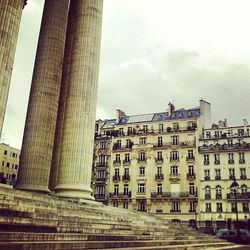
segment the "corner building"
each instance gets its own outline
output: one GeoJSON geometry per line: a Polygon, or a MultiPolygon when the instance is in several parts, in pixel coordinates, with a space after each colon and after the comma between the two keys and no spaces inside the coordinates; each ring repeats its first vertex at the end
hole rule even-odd
{"type": "Polygon", "coordinates": [[[199,139],[199,156],[200,166],[199,173],[200,177],[199,184],[199,213],[200,227],[210,228],[212,227],[216,228],[235,227],[236,213],[235,197],[234,192],[229,188],[235,179],[239,186],[236,196],[237,200],[237,208],[240,226],[242,228],[249,227],[250,217],[249,213],[250,199],[250,127],[245,119],[244,124],[240,126],[236,126],[232,127],[228,126],[226,121],[219,121],[218,125],[214,124],[208,129],[204,129],[199,139]]]}
{"type": "Polygon", "coordinates": [[[92,185],[94,192],[95,200],[101,201],[105,204],[126,209],[156,213],[167,219],[187,221],[193,222],[196,218],[198,172],[197,157],[198,152],[196,145],[197,135],[201,132],[203,128],[209,127],[211,123],[211,108],[209,103],[201,100],[199,107],[188,109],[183,109],[175,110],[174,105],[170,103],[166,112],[129,116],[118,109],[116,119],[96,121],[94,157],[92,180],[92,185]]]}

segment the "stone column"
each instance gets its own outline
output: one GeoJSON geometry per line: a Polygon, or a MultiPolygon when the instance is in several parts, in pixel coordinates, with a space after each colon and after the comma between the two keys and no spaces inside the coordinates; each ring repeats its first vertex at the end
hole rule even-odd
{"type": "Polygon", "coordinates": [[[1,0],[0,3],[0,136],[1,136],[4,118],[9,89],[12,70],[13,66],[17,40],[20,25],[22,10],[26,2],[25,0],[11,0],[13,1],[5,0],[1,0]]]}
{"type": "Polygon", "coordinates": [[[48,188],[55,130],[60,89],[64,51],[66,35],[66,28],[67,24],[69,0],[45,0],[45,4],[43,14],[34,68],[26,120],[21,153],[19,174],[17,187],[20,189],[29,190],[40,192],[49,192],[48,188]]]}
{"type": "Polygon", "coordinates": [[[75,23],[74,28],[72,53],[67,94],[67,98],[65,110],[62,142],[60,160],[60,166],[58,176],[57,185],[55,189],[57,196],[91,200],[95,199],[91,195],[92,191],[90,187],[93,151],[94,129],[96,109],[97,89],[99,66],[100,50],[101,30],[102,16],[103,0],[75,0],[71,3],[75,5],[75,23]]]}
{"type": "Polygon", "coordinates": [[[70,6],[68,18],[67,31],[65,49],[64,60],[63,64],[62,79],[61,83],[60,94],[58,110],[56,127],[55,136],[52,159],[51,167],[50,182],[49,187],[52,192],[57,184],[57,180],[60,161],[60,157],[61,149],[64,119],[65,108],[67,96],[67,91],[68,85],[69,75],[71,60],[73,41],[74,28],[75,20],[76,4],[73,4],[74,1],[71,1],[70,6]]]}

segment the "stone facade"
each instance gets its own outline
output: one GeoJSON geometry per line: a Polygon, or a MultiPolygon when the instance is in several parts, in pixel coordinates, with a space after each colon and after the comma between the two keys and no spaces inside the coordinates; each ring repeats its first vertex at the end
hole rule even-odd
{"type": "Polygon", "coordinates": [[[17,40],[20,24],[22,12],[24,5],[26,1],[22,0],[15,0],[11,1],[7,0],[1,0],[0,3],[0,63],[0,136],[1,136],[4,118],[9,89],[12,71],[13,66],[17,40]]]}
{"type": "Polygon", "coordinates": [[[167,112],[142,115],[126,116],[124,112],[117,110],[117,119],[100,121],[96,121],[96,128],[93,173],[93,183],[94,195],[96,199],[112,206],[121,207],[133,210],[153,212],[169,219],[188,221],[196,219],[197,214],[195,213],[198,199],[197,187],[198,179],[198,163],[197,136],[204,127],[211,123],[210,104],[201,99],[199,108],[175,110],[174,106],[170,104],[167,112]]]}

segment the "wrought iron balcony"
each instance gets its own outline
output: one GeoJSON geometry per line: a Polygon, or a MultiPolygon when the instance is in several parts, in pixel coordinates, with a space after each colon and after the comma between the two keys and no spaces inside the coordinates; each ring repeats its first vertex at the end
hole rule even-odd
{"type": "Polygon", "coordinates": [[[120,179],[120,175],[114,175],[113,177],[113,181],[120,181],[121,177],[120,179]]]}
{"type": "Polygon", "coordinates": [[[219,165],[220,164],[220,160],[215,160],[214,163],[214,165],[219,165]]]}
{"type": "Polygon", "coordinates": [[[113,164],[116,165],[120,165],[121,163],[121,161],[119,160],[113,160],[113,164]]]}
{"type": "Polygon", "coordinates": [[[127,160],[123,160],[123,164],[126,165],[130,165],[131,164],[131,160],[129,159],[125,159],[127,160]]]}
{"type": "Polygon", "coordinates": [[[186,159],[186,161],[195,161],[195,156],[189,157],[191,156],[187,156],[186,159]]]}
{"type": "Polygon", "coordinates": [[[98,200],[103,200],[107,199],[107,194],[94,194],[95,199],[98,200]]]}
{"type": "Polygon", "coordinates": [[[122,198],[120,199],[125,198],[123,199],[131,198],[132,193],[131,192],[130,190],[129,192],[121,193],[114,193],[116,192],[112,193],[109,193],[109,197],[112,198],[122,198]]]}
{"type": "Polygon", "coordinates": [[[178,174],[174,174],[172,173],[170,174],[169,175],[169,180],[176,181],[176,180],[180,180],[181,176],[181,175],[177,173],[178,174]]]}
{"type": "Polygon", "coordinates": [[[155,158],[155,162],[158,163],[163,163],[164,161],[164,159],[162,158],[155,158]]]}
{"type": "Polygon", "coordinates": [[[179,157],[170,157],[170,162],[177,162],[175,161],[179,162],[179,157]]]}
{"type": "Polygon", "coordinates": [[[204,180],[210,180],[210,176],[206,176],[205,175],[204,180]]]}
{"type": "Polygon", "coordinates": [[[164,178],[164,174],[156,174],[155,176],[155,180],[160,181],[162,181],[164,178]]]}
{"type": "Polygon", "coordinates": [[[209,165],[209,163],[210,165],[209,160],[204,160],[204,165],[209,165]]]}
{"type": "Polygon", "coordinates": [[[146,163],[147,161],[147,159],[145,158],[138,158],[137,161],[139,163],[146,163]]]}
{"type": "Polygon", "coordinates": [[[230,180],[234,180],[235,179],[235,175],[230,175],[229,178],[230,180]]]}
{"type": "Polygon", "coordinates": [[[98,162],[96,165],[96,167],[107,167],[108,166],[107,162],[98,162]]]}
{"type": "Polygon", "coordinates": [[[211,194],[209,193],[207,194],[205,194],[205,198],[206,200],[210,200],[211,198],[211,194]]]}
{"type": "Polygon", "coordinates": [[[250,149],[250,143],[243,142],[243,143],[227,144],[223,144],[205,145],[201,146],[198,148],[199,152],[212,152],[219,151],[217,152],[224,151],[231,151],[233,149],[237,151],[249,151],[250,149]]]}
{"type": "Polygon", "coordinates": [[[247,179],[246,175],[242,175],[241,174],[240,179],[244,180],[247,179]]]}
{"type": "Polygon", "coordinates": [[[151,198],[166,198],[170,199],[185,198],[195,198],[197,197],[197,193],[196,192],[193,194],[188,193],[190,192],[160,192],[162,193],[155,192],[151,192],[151,198]]]}
{"type": "Polygon", "coordinates": [[[222,194],[218,193],[216,195],[216,199],[222,199],[222,194]]]}
{"type": "Polygon", "coordinates": [[[128,174],[124,175],[122,177],[123,182],[124,181],[130,181],[130,175],[128,174]]]}
{"type": "Polygon", "coordinates": [[[239,159],[239,163],[241,164],[245,163],[245,159],[239,159]]]}
{"type": "Polygon", "coordinates": [[[230,164],[234,164],[234,159],[229,159],[228,162],[230,164]]]}
{"type": "Polygon", "coordinates": [[[215,178],[215,180],[221,180],[221,176],[220,175],[216,175],[215,178]]]}
{"type": "Polygon", "coordinates": [[[211,208],[207,208],[206,207],[205,212],[210,213],[211,212],[211,208]]]}
{"type": "Polygon", "coordinates": [[[104,182],[104,183],[107,181],[107,177],[106,176],[104,177],[96,177],[95,182],[104,182]]]}
{"type": "Polygon", "coordinates": [[[187,177],[186,177],[188,180],[192,180],[196,179],[196,174],[194,173],[187,173],[187,177]]]}
{"type": "MultiPolygon", "coordinates": [[[[238,199],[250,199],[250,192],[245,192],[247,193],[236,193],[237,200],[238,199]]],[[[227,195],[227,199],[235,199],[235,194],[233,193],[228,193],[227,195]]]]}

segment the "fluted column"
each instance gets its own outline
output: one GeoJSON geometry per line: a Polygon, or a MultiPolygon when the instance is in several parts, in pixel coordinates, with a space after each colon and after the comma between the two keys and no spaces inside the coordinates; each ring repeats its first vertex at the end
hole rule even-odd
{"type": "Polygon", "coordinates": [[[41,26],[32,81],[24,133],[21,154],[17,188],[21,189],[41,192],[49,192],[48,188],[54,138],[56,122],[59,96],[64,52],[69,0],[45,0],[44,8],[41,26]]]}
{"type": "Polygon", "coordinates": [[[70,6],[68,18],[67,31],[65,49],[64,60],[63,64],[62,79],[61,83],[60,94],[58,110],[56,127],[54,145],[53,149],[53,153],[51,167],[50,182],[49,187],[52,192],[57,184],[58,171],[59,169],[61,149],[64,119],[65,108],[67,96],[67,92],[71,60],[73,42],[73,38],[75,21],[76,4],[73,4],[74,1],[71,1],[70,6]]]}
{"type": "Polygon", "coordinates": [[[62,197],[66,197],[87,199],[92,200],[90,184],[92,163],[94,132],[95,117],[96,111],[97,87],[98,78],[100,50],[101,31],[103,0],[75,0],[71,3],[75,5],[75,27],[73,37],[73,44],[68,86],[67,97],[64,120],[64,124],[59,169],[56,189],[56,195],[62,197]]]}
{"type": "Polygon", "coordinates": [[[23,7],[26,2],[25,0],[1,0],[0,3],[0,136],[1,136],[4,118],[9,89],[12,71],[14,61],[14,57],[16,49],[16,45],[17,41],[20,24],[22,12],[23,7]]]}

